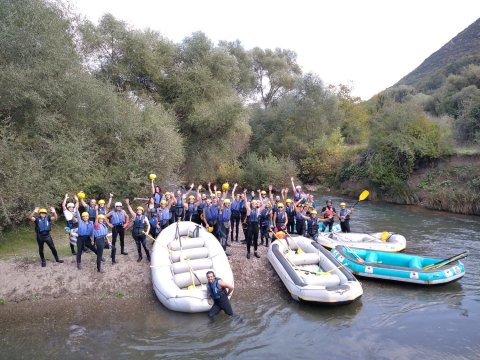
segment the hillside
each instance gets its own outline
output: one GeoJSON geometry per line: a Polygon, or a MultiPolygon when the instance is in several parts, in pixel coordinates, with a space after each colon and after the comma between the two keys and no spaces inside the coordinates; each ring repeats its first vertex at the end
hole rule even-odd
{"type": "MultiPolygon", "coordinates": [[[[424,82],[430,78],[436,73],[445,68],[450,67],[454,64],[465,61],[479,63],[473,59],[467,60],[468,59],[480,56],[480,18],[452,39],[446,44],[423,61],[422,64],[400,80],[395,86],[404,85],[410,85],[418,89],[418,85],[424,82]]],[[[453,73],[455,72],[452,67],[449,72],[453,73]]],[[[437,84],[439,87],[441,84],[437,84]]]]}

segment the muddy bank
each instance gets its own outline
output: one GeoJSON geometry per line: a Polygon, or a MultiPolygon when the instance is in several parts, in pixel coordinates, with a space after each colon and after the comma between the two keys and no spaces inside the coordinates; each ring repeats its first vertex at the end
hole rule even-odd
{"type": "MultiPolygon", "coordinates": [[[[117,256],[118,264],[111,265],[109,250],[105,250],[106,261],[104,265],[105,273],[101,274],[96,271],[96,256],[91,253],[82,255],[83,270],[76,269],[76,257],[72,255],[63,257],[64,264],[56,263],[46,248],[47,266],[43,269],[38,258],[13,259],[0,261],[0,301],[7,302],[45,301],[54,299],[70,301],[80,298],[155,298],[152,287],[150,265],[145,259],[138,263],[135,245],[132,239],[126,238],[126,246],[127,256],[117,256]]],[[[266,258],[267,249],[264,245],[259,246],[260,259],[253,257],[246,259],[246,246],[240,242],[233,242],[226,252],[231,253],[230,260],[235,282],[235,291],[240,292],[247,288],[254,288],[263,291],[280,291],[283,285],[266,258]]]]}

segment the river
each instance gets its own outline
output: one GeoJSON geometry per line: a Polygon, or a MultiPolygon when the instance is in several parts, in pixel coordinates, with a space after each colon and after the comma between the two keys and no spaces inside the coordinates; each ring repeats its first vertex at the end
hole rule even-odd
{"type": "MultiPolygon", "coordinates": [[[[16,315],[2,316],[0,359],[30,358],[107,359],[218,359],[262,359],[266,358],[289,359],[476,359],[480,358],[480,267],[479,262],[480,218],[432,211],[414,207],[365,202],[360,202],[351,222],[352,231],[361,232],[391,231],[403,234],[407,239],[407,252],[441,258],[446,258],[468,249],[469,257],[463,260],[467,274],[459,282],[431,288],[396,284],[362,279],[364,294],[361,299],[349,305],[337,307],[323,307],[297,303],[283,290],[276,293],[266,293],[253,289],[233,295],[232,305],[242,319],[233,320],[222,314],[211,323],[204,314],[182,314],[168,311],[154,298],[143,300],[108,299],[101,303],[80,304],[73,302],[59,305],[54,301],[2,305],[3,311],[15,311],[16,315]]],[[[332,198],[337,205],[341,199],[332,198]]],[[[319,203],[323,204],[325,199],[320,197],[319,203]]]]}

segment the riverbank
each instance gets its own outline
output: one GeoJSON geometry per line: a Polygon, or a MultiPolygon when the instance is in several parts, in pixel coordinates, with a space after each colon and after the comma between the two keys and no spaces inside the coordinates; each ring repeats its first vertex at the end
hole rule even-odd
{"type": "MultiPolygon", "coordinates": [[[[55,300],[69,302],[81,299],[89,300],[94,299],[130,298],[151,299],[155,297],[152,287],[150,265],[145,258],[138,263],[135,242],[127,235],[126,244],[127,256],[123,255],[117,256],[118,264],[111,265],[109,249],[105,251],[106,261],[104,265],[105,273],[97,273],[96,268],[96,258],[94,254],[90,253],[82,255],[83,270],[78,270],[76,266],[76,257],[72,255],[62,255],[63,263],[56,263],[49,249],[45,247],[45,253],[47,260],[47,266],[42,269],[36,248],[29,245],[16,250],[15,254],[5,254],[0,262],[0,303],[16,303],[46,301],[55,300]]],[[[253,287],[262,291],[280,291],[283,285],[266,258],[267,249],[264,245],[259,246],[260,259],[253,257],[246,259],[246,245],[240,242],[233,242],[227,250],[231,255],[229,259],[234,275],[236,292],[241,292],[245,289],[253,287]]],[[[54,236],[54,240],[60,254],[67,254],[68,244],[54,236]]],[[[239,240],[244,240],[241,234],[239,240]]]]}

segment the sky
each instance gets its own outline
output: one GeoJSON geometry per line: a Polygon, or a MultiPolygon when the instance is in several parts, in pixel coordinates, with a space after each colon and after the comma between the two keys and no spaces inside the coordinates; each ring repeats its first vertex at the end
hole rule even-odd
{"type": "Polygon", "coordinates": [[[480,17],[480,0],[305,0],[245,0],[239,1],[217,0],[137,0],[133,1],[113,0],[69,0],[76,12],[82,14],[95,23],[106,13],[110,13],[118,19],[125,21],[133,28],[142,30],[149,28],[157,31],[175,43],[179,43],[194,32],[201,31],[216,44],[221,40],[234,41],[239,39],[245,49],[257,47],[274,49],[279,47],[297,52],[297,61],[304,73],[314,72],[327,84],[347,84],[353,88],[352,94],[365,100],[394,84],[418,66],[429,56],[480,17]]]}

